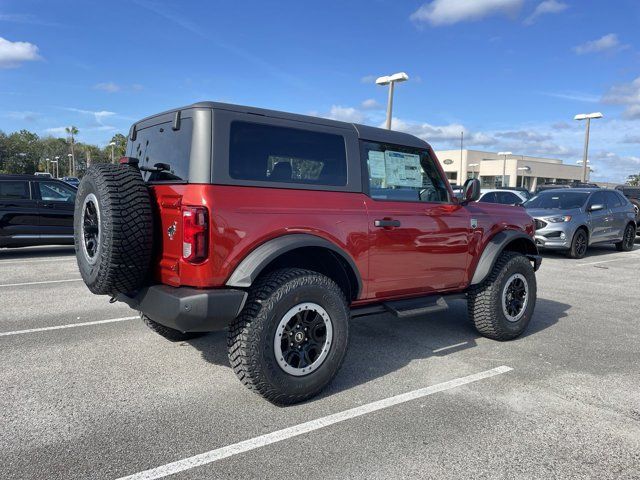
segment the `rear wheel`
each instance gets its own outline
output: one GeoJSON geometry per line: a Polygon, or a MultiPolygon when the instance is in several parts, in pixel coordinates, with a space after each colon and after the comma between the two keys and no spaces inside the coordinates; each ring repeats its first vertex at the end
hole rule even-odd
{"type": "Polygon", "coordinates": [[[260,278],[252,288],[243,311],[231,326],[228,339],[228,353],[231,366],[244,385],[275,404],[291,404],[303,401],[316,395],[333,379],[342,364],[348,344],[348,323],[350,315],[344,294],[335,282],[327,277],[312,271],[297,269],[284,269],[269,273],[260,278]]]}
{"type": "Polygon", "coordinates": [[[509,340],[517,337],[527,328],[535,307],[537,292],[535,272],[529,260],[521,254],[507,251],[501,254],[487,279],[479,285],[472,287],[468,293],[468,313],[478,332],[486,337],[497,340],[509,340]]]}
{"type": "Polygon", "coordinates": [[[636,227],[631,223],[626,226],[624,232],[622,241],[616,243],[615,246],[618,251],[629,251],[633,250],[635,240],[636,232],[636,227]]]}
{"type": "Polygon", "coordinates": [[[588,234],[586,230],[580,227],[575,233],[572,240],[571,245],[567,253],[567,257],[574,259],[580,259],[585,257],[588,247],[588,234]]]}

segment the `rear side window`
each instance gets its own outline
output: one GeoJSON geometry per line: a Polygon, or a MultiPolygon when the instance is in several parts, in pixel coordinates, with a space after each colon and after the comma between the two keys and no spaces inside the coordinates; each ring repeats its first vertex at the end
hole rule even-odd
{"type": "Polygon", "coordinates": [[[247,122],[235,121],[231,123],[229,153],[229,174],[233,179],[285,183],[333,186],[344,186],[347,182],[347,170],[345,140],[341,135],[247,122]]]}
{"type": "Polygon", "coordinates": [[[27,200],[31,198],[30,197],[28,182],[20,181],[0,181],[0,199],[6,199],[27,200]]]}
{"type": "Polygon", "coordinates": [[[162,164],[169,166],[167,170],[152,172],[144,172],[145,181],[188,181],[191,147],[193,124],[191,118],[183,118],[180,123],[180,129],[173,130],[173,123],[171,121],[136,131],[136,140],[132,141],[129,147],[129,156],[139,159],[140,166],[151,167],[156,167],[162,164]]]}
{"type": "Polygon", "coordinates": [[[623,203],[620,197],[616,192],[610,191],[609,192],[605,192],[608,207],[611,208],[619,207],[623,205],[623,203]]]}
{"type": "Polygon", "coordinates": [[[369,193],[372,198],[383,200],[424,202],[449,202],[449,193],[432,157],[427,150],[416,149],[407,147],[370,142],[362,142],[361,149],[368,169],[369,185],[369,193]]]}
{"type": "Polygon", "coordinates": [[[43,181],[38,183],[41,201],[57,201],[69,203],[75,203],[76,190],[60,183],[52,181],[43,181]]]}
{"type": "Polygon", "coordinates": [[[495,192],[491,192],[484,194],[480,200],[480,202],[487,203],[497,203],[497,197],[495,192]]]}

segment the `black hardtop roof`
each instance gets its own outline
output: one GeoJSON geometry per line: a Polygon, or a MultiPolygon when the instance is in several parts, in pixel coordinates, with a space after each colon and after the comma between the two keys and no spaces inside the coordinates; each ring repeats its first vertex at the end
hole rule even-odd
{"type": "Polygon", "coordinates": [[[606,191],[607,190],[597,187],[584,187],[580,188],[561,188],[545,189],[539,193],[555,193],[553,192],[560,193],[571,193],[575,192],[582,193],[591,193],[595,192],[606,191]]]}
{"type": "Polygon", "coordinates": [[[360,139],[419,148],[430,148],[429,144],[423,140],[417,137],[406,133],[358,124],[345,122],[312,116],[246,106],[225,103],[208,101],[202,101],[186,106],[170,110],[146,117],[137,122],[136,125],[159,116],[169,114],[181,110],[193,108],[206,108],[251,114],[327,126],[345,129],[353,129],[360,139]]]}

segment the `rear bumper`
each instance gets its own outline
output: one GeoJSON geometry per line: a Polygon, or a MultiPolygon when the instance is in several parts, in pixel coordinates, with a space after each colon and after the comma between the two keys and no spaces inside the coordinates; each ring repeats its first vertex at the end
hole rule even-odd
{"type": "Polygon", "coordinates": [[[168,327],[184,332],[206,332],[224,329],[232,321],[236,318],[244,306],[248,292],[237,289],[211,289],[205,290],[186,287],[177,288],[164,285],[155,285],[141,289],[133,296],[121,294],[117,296],[117,300],[124,302],[134,309],[139,310],[154,321],[168,327]]]}

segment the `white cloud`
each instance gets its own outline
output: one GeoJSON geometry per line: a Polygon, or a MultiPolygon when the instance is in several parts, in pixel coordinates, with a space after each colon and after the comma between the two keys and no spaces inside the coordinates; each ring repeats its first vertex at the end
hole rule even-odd
{"type": "Polygon", "coordinates": [[[377,77],[374,75],[366,75],[361,78],[361,83],[374,83],[377,77]]]}
{"type": "Polygon", "coordinates": [[[606,51],[610,51],[627,47],[627,45],[621,45],[618,38],[617,34],[611,33],[606,35],[605,35],[598,39],[586,42],[573,48],[573,49],[577,54],[581,55],[589,53],[597,53],[606,51]]]}
{"type": "Polygon", "coordinates": [[[14,120],[18,120],[28,122],[37,122],[41,115],[41,114],[37,112],[27,111],[10,111],[5,114],[6,117],[14,120]]]}
{"type": "MultiPolygon", "coordinates": [[[[394,117],[392,123],[392,129],[402,131],[414,135],[428,142],[441,142],[451,144],[459,144],[461,133],[464,132],[465,144],[469,145],[480,146],[492,145],[496,143],[496,140],[490,136],[482,133],[469,132],[462,124],[453,124],[437,126],[426,123],[420,123],[407,121],[394,117]]],[[[378,126],[384,128],[384,122],[378,126]]]]}
{"type": "Polygon", "coordinates": [[[38,52],[39,48],[35,45],[27,42],[12,42],[1,37],[0,38],[0,68],[15,68],[19,66],[24,62],[31,61],[40,60],[41,58],[38,52]]]}
{"type": "Polygon", "coordinates": [[[603,96],[602,101],[605,103],[616,105],[621,105],[626,107],[623,113],[623,117],[629,119],[640,119],[640,77],[638,77],[629,83],[614,86],[603,96]]]}
{"type": "Polygon", "coordinates": [[[470,21],[476,21],[491,15],[499,14],[514,15],[519,11],[523,4],[524,0],[434,0],[424,4],[410,16],[411,20],[430,24],[434,26],[451,25],[459,22],[470,21]]]}
{"type": "Polygon", "coordinates": [[[330,119],[342,121],[352,123],[362,123],[365,121],[366,117],[363,112],[355,108],[351,107],[345,107],[338,105],[332,105],[329,113],[325,116],[330,119]]]}
{"type": "Polygon", "coordinates": [[[104,92],[113,93],[118,92],[123,89],[122,88],[121,86],[113,82],[103,82],[105,83],[100,83],[96,84],[93,88],[97,90],[106,91],[104,92]]]}
{"type": "Polygon", "coordinates": [[[551,97],[580,102],[593,103],[599,102],[600,98],[599,96],[588,93],[580,92],[571,91],[567,92],[541,92],[542,95],[550,96],[551,97]]]}
{"type": "Polygon", "coordinates": [[[524,24],[529,25],[535,23],[540,16],[548,14],[553,14],[562,12],[568,8],[568,4],[555,0],[546,0],[539,3],[531,15],[525,19],[524,24]]]}
{"type": "Polygon", "coordinates": [[[374,99],[365,99],[361,104],[361,108],[365,110],[379,110],[383,108],[384,108],[379,102],[374,99]]]}

